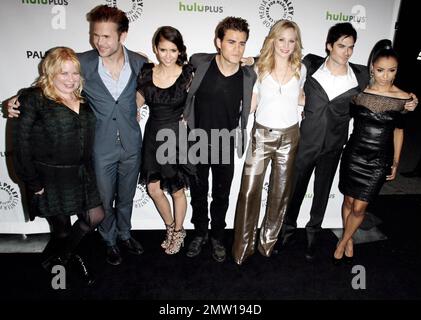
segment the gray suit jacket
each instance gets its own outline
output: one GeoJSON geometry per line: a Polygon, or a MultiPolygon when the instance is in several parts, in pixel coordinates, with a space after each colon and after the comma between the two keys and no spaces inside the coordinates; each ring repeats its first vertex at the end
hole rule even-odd
{"type": "MultiPolygon", "coordinates": [[[[183,116],[191,130],[195,128],[194,104],[195,102],[195,95],[209,67],[212,60],[217,54],[198,53],[191,56],[190,62],[195,69],[195,72],[191,86],[189,91],[183,116]]],[[[246,128],[250,111],[252,92],[253,86],[257,76],[251,66],[245,66],[240,68],[243,72],[243,97],[241,105],[239,106],[240,120],[240,133],[237,138],[237,154],[241,157],[244,152],[245,147],[247,143],[247,139],[246,128]]]]}
{"type": "Polygon", "coordinates": [[[117,132],[119,132],[121,143],[125,151],[131,154],[139,152],[142,140],[140,129],[136,117],[137,108],[136,103],[136,89],[138,76],[143,65],[148,59],[132,51],[127,50],[132,73],[128,83],[116,102],[108,90],[100,77],[98,70],[99,56],[96,50],[91,50],[77,55],[81,63],[82,74],[85,80],[83,93],[96,116],[96,124],[94,148],[94,153],[98,155],[104,155],[113,150],[116,146],[117,132]]]}

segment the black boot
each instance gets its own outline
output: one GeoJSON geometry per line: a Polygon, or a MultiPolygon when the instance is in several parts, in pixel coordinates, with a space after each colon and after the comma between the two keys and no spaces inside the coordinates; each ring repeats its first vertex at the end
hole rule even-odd
{"type": "Polygon", "coordinates": [[[67,263],[67,261],[61,257],[57,256],[50,256],[50,257],[41,262],[42,267],[49,273],[51,273],[54,266],[56,265],[60,265],[66,267],[67,263]]]}
{"type": "Polygon", "coordinates": [[[88,286],[94,285],[95,279],[92,273],[88,268],[86,262],[78,255],[76,254],[72,256],[70,260],[70,264],[72,268],[81,278],[88,286]]]}

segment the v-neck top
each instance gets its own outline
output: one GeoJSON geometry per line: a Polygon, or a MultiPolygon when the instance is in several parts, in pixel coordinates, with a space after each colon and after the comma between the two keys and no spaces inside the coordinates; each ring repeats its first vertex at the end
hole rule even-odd
{"type": "Polygon", "coordinates": [[[298,105],[299,94],[304,85],[306,77],[306,69],[303,63],[301,66],[300,77],[298,79],[294,76],[287,82],[281,85],[269,74],[264,77],[261,81],[257,79],[252,92],[257,95],[257,100],[256,119],[257,123],[270,128],[277,129],[286,128],[296,124],[299,120],[301,109],[298,105]]]}
{"type": "Polygon", "coordinates": [[[243,72],[241,68],[235,73],[229,76],[226,76],[222,74],[214,58],[211,62],[209,67],[195,95],[195,127],[203,129],[210,135],[213,128],[218,130],[227,129],[230,131],[238,127],[241,113],[243,93],[243,72]]]}

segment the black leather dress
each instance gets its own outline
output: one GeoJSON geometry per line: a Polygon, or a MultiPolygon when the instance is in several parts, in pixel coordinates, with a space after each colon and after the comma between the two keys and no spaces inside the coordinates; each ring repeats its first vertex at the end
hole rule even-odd
{"type": "Polygon", "coordinates": [[[409,99],[402,99],[361,92],[353,98],[351,106],[351,114],[354,119],[354,124],[353,131],[343,153],[340,168],[340,173],[339,190],[344,194],[363,201],[370,202],[379,192],[385,180],[386,176],[391,173],[391,166],[393,162],[394,146],[394,129],[397,127],[402,127],[402,113],[404,105],[409,99]]]}

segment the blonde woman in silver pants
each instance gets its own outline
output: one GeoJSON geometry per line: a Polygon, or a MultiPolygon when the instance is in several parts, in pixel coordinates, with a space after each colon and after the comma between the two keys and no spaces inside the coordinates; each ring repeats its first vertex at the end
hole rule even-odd
{"type": "Polygon", "coordinates": [[[256,111],[254,125],[251,135],[251,141],[244,165],[241,185],[236,208],[234,229],[235,233],[232,251],[234,261],[240,265],[244,262],[246,258],[254,253],[261,205],[261,194],[267,167],[271,162],[271,171],[265,215],[262,222],[258,244],[258,250],[263,255],[269,257],[277,240],[291,190],[293,165],[299,139],[299,101],[302,105],[304,99],[303,88],[306,72],[305,66],[301,64],[302,50],[300,31],[296,23],[286,20],[280,20],[271,29],[263,44],[256,67],[258,78],[253,90],[252,107],[252,112],[256,111]]]}

